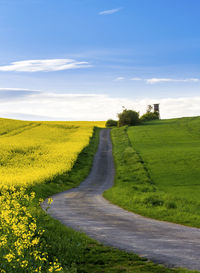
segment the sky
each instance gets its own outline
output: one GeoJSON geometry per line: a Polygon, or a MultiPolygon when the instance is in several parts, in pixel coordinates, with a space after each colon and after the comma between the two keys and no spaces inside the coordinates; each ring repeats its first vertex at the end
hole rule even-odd
{"type": "Polygon", "coordinates": [[[122,112],[122,106],[144,113],[148,104],[160,103],[161,118],[169,118],[200,115],[200,19],[199,15],[200,5],[200,0],[108,0],[0,0],[0,117],[30,120],[106,120],[110,118],[116,119],[117,113],[122,112]]]}

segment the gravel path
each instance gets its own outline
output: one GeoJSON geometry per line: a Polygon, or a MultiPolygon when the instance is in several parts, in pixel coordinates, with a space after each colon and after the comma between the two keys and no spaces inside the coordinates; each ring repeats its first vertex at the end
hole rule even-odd
{"type": "Polygon", "coordinates": [[[109,129],[102,129],[100,135],[100,142],[99,147],[94,159],[93,167],[90,174],[85,181],[83,181],[79,187],[53,196],[53,202],[51,207],[48,212],[55,218],[59,220],[64,224],[71,227],[76,230],[84,232],[91,237],[107,245],[128,251],[132,251],[155,262],[164,264],[170,267],[185,267],[189,269],[195,269],[200,270],[200,229],[187,227],[175,224],[149,219],[127,211],[117,206],[113,205],[103,198],[101,194],[107,189],[113,185],[114,173],[114,166],[112,154],[112,146],[110,138],[110,133],[109,129]]]}

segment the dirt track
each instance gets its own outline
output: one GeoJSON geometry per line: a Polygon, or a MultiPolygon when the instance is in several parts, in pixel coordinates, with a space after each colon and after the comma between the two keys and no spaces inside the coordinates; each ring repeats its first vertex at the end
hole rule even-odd
{"type": "Polygon", "coordinates": [[[76,230],[84,232],[91,237],[107,245],[119,248],[128,251],[132,251],[142,256],[146,257],[155,262],[164,264],[170,267],[185,267],[189,269],[196,269],[200,270],[200,229],[186,227],[174,224],[146,218],[130,212],[125,211],[117,206],[111,204],[101,196],[102,192],[112,186],[114,177],[114,166],[112,154],[112,146],[110,138],[110,133],[108,129],[101,130],[99,147],[94,159],[93,167],[89,176],[79,187],[53,196],[54,201],[48,212],[55,218],[59,220],[64,224],[71,227],[76,230]]]}

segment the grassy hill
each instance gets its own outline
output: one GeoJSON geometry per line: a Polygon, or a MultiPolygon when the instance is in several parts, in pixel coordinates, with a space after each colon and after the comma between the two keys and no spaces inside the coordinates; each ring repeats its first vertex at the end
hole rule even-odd
{"type": "Polygon", "coordinates": [[[115,182],[115,186],[104,194],[106,198],[128,210],[153,218],[170,221],[187,225],[192,226],[200,227],[200,162],[200,117],[193,117],[191,118],[185,118],[166,120],[148,122],[141,126],[117,128],[112,130],[112,138],[114,146],[114,157],[117,170],[115,182]]]}
{"type": "Polygon", "coordinates": [[[152,181],[158,188],[171,195],[193,201],[200,201],[200,117],[195,117],[193,118],[185,118],[151,122],[145,126],[141,126],[129,128],[128,133],[131,143],[134,148],[141,156],[148,170],[152,181]]]}

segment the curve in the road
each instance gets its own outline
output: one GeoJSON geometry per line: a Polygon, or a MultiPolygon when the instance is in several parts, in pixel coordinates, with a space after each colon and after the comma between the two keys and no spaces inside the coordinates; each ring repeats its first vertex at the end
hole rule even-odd
{"type": "Polygon", "coordinates": [[[193,269],[200,270],[200,229],[187,227],[171,223],[146,218],[130,212],[110,203],[102,197],[102,193],[107,189],[113,185],[114,175],[114,166],[112,154],[112,146],[110,138],[110,133],[109,129],[102,129],[100,135],[100,141],[98,150],[95,156],[91,172],[85,181],[82,182],[79,187],[52,196],[53,200],[52,206],[48,211],[53,217],[59,220],[64,224],[71,227],[76,230],[84,232],[91,237],[107,245],[128,251],[132,251],[155,262],[164,264],[170,267],[185,267],[189,269],[193,269]]]}

